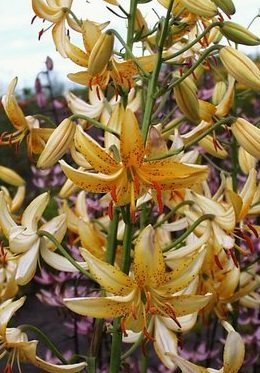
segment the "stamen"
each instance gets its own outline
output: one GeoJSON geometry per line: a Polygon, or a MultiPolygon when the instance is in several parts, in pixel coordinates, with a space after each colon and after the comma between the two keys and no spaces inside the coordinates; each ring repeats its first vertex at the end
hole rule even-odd
{"type": "Polygon", "coordinates": [[[143,329],[143,333],[144,335],[147,339],[148,340],[152,342],[156,341],[155,340],[155,339],[149,332],[145,326],[143,329]]]}
{"type": "Polygon", "coordinates": [[[153,182],[153,185],[156,191],[157,195],[157,200],[159,209],[159,213],[162,214],[163,212],[163,206],[164,208],[162,197],[162,192],[160,184],[156,182],[153,182]]]}
{"type": "Polygon", "coordinates": [[[117,201],[116,187],[114,184],[114,187],[113,185],[110,193],[112,198],[115,203],[117,202],[117,201]]]}
{"type": "Polygon", "coordinates": [[[219,259],[218,255],[214,255],[214,259],[217,266],[222,270],[223,270],[223,267],[219,259]]]}
{"type": "Polygon", "coordinates": [[[249,223],[247,223],[247,227],[252,231],[256,238],[259,238],[259,235],[257,231],[253,225],[249,223]]]}
{"type": "Polygon", "coordinates": [[[109,205],[108,206],[108,215],[111,221],[112,219],[113,221],[113,201],[110,201],[109,205]]]}
{"type": "Polygon", "coordinates": [[[236,257],[234,253],[231,249],[227,250],[230,252],[230,255],[233,261],[235,266],[238,268],[239,268],[239,265],[236,257]]]}
{"type": "Polygon", "coordinates": [[[128,335],[126,331],[126,320],[124,317],[122,320],[121,318],[120,324],[121,330],[124,336],[125,337],[129,336],[128,335]]]}
{"type": "Polygon", "coordinates": [[[166,313],[168,313],[170,318],[176,323],[179,328],[181,328],[181,325],[177,319],[176,313],[173,307],[169,302],[165,302],[165,307],[166,305],[168,312],[166,313]]]}
{"type": "Polygon", "coordinates": [[[37,17],[36,13],[31,20],[31,25],[32,25],[37,17]]]}
{"type": "Polygon", "coordinates": [[[100,87],[96,86],[96,93],[99,100],[100,102],[101,100],[101,98],[99,88],[100,87]]]}

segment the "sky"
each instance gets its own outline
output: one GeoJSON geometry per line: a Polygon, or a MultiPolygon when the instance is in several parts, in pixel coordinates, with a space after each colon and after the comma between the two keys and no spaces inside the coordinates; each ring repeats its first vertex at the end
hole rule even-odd
{"type": "MultiPolygon", "coordinates": [[[[13,77],[18,76],[18,90],[24,87],[31,87],[38,72],[44,69],[46,57],[49,56],[54,60],[54,67],[58,80],[63,81],[67,81],[66,75],[70,72],[75,72],[81,69],[69,60],[63,58],[56,52],[51,35],[51,30],[44,33],[40,41],[38,41],[38,33],[43,27],[47,27],[48,23],[43,23],[41,19],[37,18],[31,26],[31,20],[34,15],[31,5],[31,0],[0,0],[0,95],[4,93],[9,82],[13,77]]],[[[73,0],[73,9],[78,18],[94,20],[101,22],[110,20],[114,28],[124,29],[125,21],[113,16],[105,7],[106,3],[101,0],[73,0]]],[[[259,0],[233,0],[237,11],[232,20],[246,27],[250,22],[259,12],[259,0]]],[[[166,10],[159,5],[157,1],[153,0],[152,2],[142,5],[141,9],[149,21],[155,20],[155,13],[151,10],[154,6],[159,14],[163,14],[166,10]]],[[[254,22],[250,30],[260,37],[260,16],[254,22]]],[[[252,48],[250,47],[245,47],[239,48],[246,53],[252,53],[260,54],[260,46],[252,48]]],[[[119,4],[126,5],[127,9],[128,0],[121,0],[119,4]]]]}

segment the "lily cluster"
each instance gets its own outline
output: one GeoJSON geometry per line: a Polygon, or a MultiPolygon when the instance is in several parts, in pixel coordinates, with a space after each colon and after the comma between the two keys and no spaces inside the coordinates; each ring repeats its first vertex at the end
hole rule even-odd
{"type": "MultiPolygon", "coordinates": [[[[250,90],[255,94],[260,90],[260,72],[256,64],[238,49],[238,45],[260,45],[260,39],[246,28],[228,19],[236,12],[232,0],[158,0],[162,15],[152,27],[145,18],[141,4],[152,1],[131,0],[127,6],[116,0],[103,0],[104,4],[111,12],[127,21],[126,40],[115,30],[93,20],[77,18],[73,10],[73,0],[32,0],[32,7],[36,16],[50,22],[50,26],[40,31],[39,37],[50,28],[57,51],[84,70],[67,75],[70,80],[87,88],[87,99],[83,100],[72,92],[64,94],[72,114],[54,128],[49,128],[47,119],[24,115],[15,97],[16,77],[11,81],[7,93],[2,99],[4,110],[17,131],[0,135],[0,145],[19,144],[26,137],[29,155],[43,175],[59,175],[60,166],[66,179],[56,196],[58,183],[36,182],[51,189],[26,202],[26,181],[14,171],[0,164],[0,233],[2,241],[0,247],[0,358],[7,358],[5,372],[10,372],[16,359],[20,371],[20,362],[28,362],[48,372],[75,372],[87,369],[92,373],[105,363],[99,360],[104,339],[111,346],[109,369],[111,373],[119,372],[127,358],[141,347],[143,373],[148,362],[144,349],[150,344],[164,366],[172,371],[178,368],[183,372],[216,372],[237,373],[242,366],[245,354],[244,342],[236,328],[240,307],[258,309],[260,304],[258,289],[260,280],[257,258],[252,256],[259,236],[260,186],[257,176],[257,163],[260,158],[260,129],[236,110],[236,97],[250,90]],[[7,325],[12,316],[25,302],[24,287],[34,279],[44,262],[60,279],[85,278],[76,295],[60,291],[51,299],[47,292],[40,291],[37,297],[49,304],[64,307],[76,314],[94,319],[94,326],[88,321],[82,333],[90,334],[87,356],[74,356],[68,361],[45,335],[43,340],[63,365],[47,363],[36,355],[37,340],[29,341],[25,331],[31,327],[24,325],[12,328],[7,325]],[[227,335],[224,347],[222,368],[197,365],[182,354],[180,346],[181,336],[212,322],[227,335]],[[205,76],[214,82],[214,87],[199,99],[205,76]],[[46,210],[54,198],[58,201],[54,216],[46,219],[46,210]],[[72,41],[75,32],[81,35],[83,48],[72,41]],[[217,178],[213,192],[209,175],[211,169],[217,178]],[[93,127],[101,131],[99,137],[93,127]]],[[[220,335],[212,333],[211,347],[220,335]]],[[[43,270],[38,282],[47,279],[43,270]]]]}

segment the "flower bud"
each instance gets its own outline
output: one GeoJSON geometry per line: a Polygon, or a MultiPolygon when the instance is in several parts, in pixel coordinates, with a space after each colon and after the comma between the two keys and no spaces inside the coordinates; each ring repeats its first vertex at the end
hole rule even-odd
{"type": "Polygon", "coordinates": [[[241,146],[250,154],[254,157],[259,160],[260,158],[260,129],[253,125],[249,122],[246,120],[242,118],[238,118],[231,126],[231,128],[232,132],[240,146],[241,146]]]}
{"type": "Polygon", "coordinates": [[[211,18],[218,14],[218,10],[215,4],[210,0],[181,0],[181,2],[186,9],[190,12],[202,17],[207,17],[211,18]]]}
{"type": "Polygon", "coordinates": [[[25,180],[16,173],[16,172],[9,168],[2,166],[0,166],[0,180],[4,181],[4,182],[14,186],[21,186],[25,184],[25,180]]]}
{"type": "Polygon", "coordinates": [[[236,11],[235,7],[232,0],[212,0],[216,5],[218,7],[227,15],[233,15],[236,11]]]}
{"type": "Polygon", "coordinates": [[[220,32],[227,38],[232,41],[236,43],[252,46],[260,44],[260,39],[250,31],[242,26],[234,22],[228,21],[224,21],[220,27],[220,32]]]}
{"type": "Polygon", "coordinates": [[[230,75],[232,75],[239,83],[243,84],[248,87],[254,89],[260,89],[260,71],[254,62],[244,54],[229,46],[226,46],[221,49],[219,53],[220,58],[224,66],[230,75]]]}
{"type": "Polygon", "coordinates": [[[37,163],[37,167],[41,168],[45,168],[52,167],[65,153],[68,149],[73,140],[73,138],[75,133],[76,127],[75,123],[68,118],[65,118],[60,124],[54,131],[49,138],[44,149],[39,158],[37,163]]]}
{"type": "Polygon", "coordinates": [[[176,100],[177,104],[179,108],[186,117],[193,122],[197,122],[200,120],[199,111],[199,102],[197,96],[197,88],[195,84],[192,79],[193,78],[188,77],[184,80],[174,88],[174,96],[176,100]]]}
{"type": "Polygon", "coordinates": [[[94,47],[91,52],[89,57],[88,68],[88,73],[93,76],[98,74],[102,72],[108,63],[111,57],[113,52],[114,36],[112,33],[102,33],[98,39],[94,47]]]}
{"type": "Polygon", "coordinates": [[[226,92],[227,88],[225,82],[221,81],[220,81],[216,83],[214,88],[212,98],[212,102],[214,105],[218,105],[220,103],[224,96],[226,92]]]}
{"type": "Polygon", "coordinates": [[[243,173],[248,174],[251,169],[256,167],[256,159],[250,154],[242,147],[239,147],[238,156],[239,163],[240,167],[243,172],[243,173]]]}

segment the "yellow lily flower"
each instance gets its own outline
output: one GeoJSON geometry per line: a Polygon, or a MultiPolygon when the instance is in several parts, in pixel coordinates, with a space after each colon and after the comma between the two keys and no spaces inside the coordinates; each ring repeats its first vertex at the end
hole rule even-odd
{"type": "Polygon", "coordinates": [[[183,373],[235,373],[239,372],[244,360],[245,350],[244,342],[241,337],[228,322],[224,321],[223,320],[222,324],[225,329],[228,333],[225,344],[224,348],[223,357],[223,367],[218,370],[209,368],[205,368],[192,363],[186,360],[180,356],[176,354],[169,353],[168,355],[171,357],[173,362],[180,368],[183,373]]]}
{"type": "Polygon", "coordinates": [[[10,83],[8,87],[7,94],[2,97],[2,101],[3,107],[8,118],[13,125],[17,130],[13,133],[3,133],[0,137],[0,145],[8,145],[13,144],[17,146],[26,138],[28,146],[28,153],[30,157],[33,154],[39,154],[43,150],[45,143],[54,129],[48,128],[41,128],[38,120],[31,116],[27,116],[25,117],[23,112],[19,106],[16,99],[14,95],[14,91],[17,84],[18,79],[14,78],[10,83]]]}
{"type": "Polygon", "coordinates": [[[133,274],[128,276],[113,266],[96,258],[86,250],[82,250],[81,252],[89,267],[89,270],[95,280],[108,292],[113,294],[106,297],[97,297],[64,299],[65,305],[73,311],[82,315],[86,315],[99,318],[122,317],[121,327],[124,332],[129,329],[136,332],[143,331],[147,335],[148,320],[151,315],[158,315],[172,318],[178,324],[177,317],[186,315],[197,311],[204,307],[209,302],[211,295],[201,295],[183,294],[183,291],[197,276],[204,258],[205,252],[201,252],[197,257],[190,260],[183,259],[182,265],[175,269],[169,272],[166,271],[162,252],[154,238],[154,230],[150,224],[141,233],[136,242],[133,263],[133,274]]]}
{"type": "Polygon", "coordinates": [[[66,52],[65,40],[66,38],[66,30],[65,26],[66,20],[71,28],[79,32],[80,32],[80,27],[70,15],[69,12],[71,8],[73,0],[32,0],[32,7],[34,11],[37,16],[52,23],[51,26],[41,30],[39,34],[39,39],[43,33],[53,26],[52,31],[52,35],[55,46],[57,50],[63,57],[67,57],[66,52]]]}
{"type": "MultiPolygon", "coordinates": [[[[38,229],[38,223],[48,203],[49,199],[48,193],[44,193],[35,198],[27,207],[22,215],[21,221],[21,225],[17,225],[10,213],[4,197],[3,192],[0,192],[0,207],[1,211],[0,218],[0,225],[6,238],[9,240],[10,251],[15,254],[19,255],[17,262],[16,280],[19,285],[25,285],[31,280],[35,273],[40,252],[43,252],[46,243],[49,251],[54,249],[53,244],[48,240],[39,237],[37,233],[38,229]]],[[[40,229],[45,230],[54,235],[59,242],[62,240],[66,231],[66,216],[63,214],[52,219],[48,222],[42,225],[40,229]]],[[[53,262],[48,260],[48,255],[44,255],[46,263],[51,264],[53,262]]]]}
{"type": "Polygon", "coordinates": [[[61,166],[66,176],[81,188],[91,192],[106,193],[110,192],[112,198],[117,205],[124,205],[130,202],[132,214],[135,209],[135,202],[136,198],[150,188],[156,190],[158,203],[162,210],[162,203],[161,190],[170,190],[183,189],[200,182],[207,176],[207,167],[203,166],[195,165],[182,164],[170,159],[149,161],[145,156],[146,151],[136,117],[130,109],[126,109],[122,119],[120,142],[120,148],[121,162],[117,161],[103,148],[98,143],[85,133],[78,126],[75,135],[75,144],[78,149],[98,173],[92,173],[75,170],[64,161],[60,161],[61,166]]]}
{"type": "Polygon", "coordinates": [[[86,366],[86,362],[64,365],[59,365],[48,363],[37,356],[36,352],[38,341],[36,340],[29,341],[27,335],[19,327],[13,328],[8,328],[7,325],[10,319],[19,308],[22,307],[25,301],[25,296],[15,301],[8,300],[0,305],[0,312],[1,316],[0,323],[0,359],[7,356],[7,362],[4,371],[7,372],[12,372],[14,362],[16,361],[19,370],[21,373],[20,362],[25,362],[30,363],[42,371],[53,373],[58,372],[62,373],[63,372],[73,373],[82,371],[86,366]]]}

